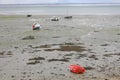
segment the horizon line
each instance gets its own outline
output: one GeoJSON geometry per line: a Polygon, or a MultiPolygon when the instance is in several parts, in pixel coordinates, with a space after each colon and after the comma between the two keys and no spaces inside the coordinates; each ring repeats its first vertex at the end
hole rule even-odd
{"type": "MultiPolygon", "coordinates": [[[[120,3],[27,3],[29,4],[25,3],[17,3],[19,6],[19,4],[32,5],[43,5],[48,4],[46,5],[57,4],[120,4],[120,3]]],[[[0,5],[2,5],[1,3],[0,5]]],[[[4,3],[3,5],[5,5],[4,3]]]]}

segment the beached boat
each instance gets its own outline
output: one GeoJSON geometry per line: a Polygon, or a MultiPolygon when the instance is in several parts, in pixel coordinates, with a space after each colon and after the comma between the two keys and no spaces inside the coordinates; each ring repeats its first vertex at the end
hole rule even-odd
{"type": "Polygon", "coordinates": [[[36,23],[32,25],[33,30],[40,30],[42,28],[39,23],[36,23]]]}
{"type": "Polygon", "coordinates": [[[69,10],[67,8],[66,13],[67,16],[63,17],[66,19],[71,19],[73,17],[69,15],[69,10]]]}
{"type": "Polygon", "coordinates": [[[52,16],[54,17],[50,18],[51,21],[59,21],[59,20],[56,16],[52,16]]]}
{"type": "Polygon", "coordinates": [[[71,19],[73,17],[71,16],[66,16],[63,18],[67,19],[71,19]]]}

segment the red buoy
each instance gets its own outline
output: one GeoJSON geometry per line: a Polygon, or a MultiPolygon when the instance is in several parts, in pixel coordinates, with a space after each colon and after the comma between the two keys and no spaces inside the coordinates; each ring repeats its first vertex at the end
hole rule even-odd
{"type": "Polygon", "coordinates": [[[71,72],[78,74],[80,74],[81,72],[81,74],[85,72],[85,68],[79,65],[75,64],[74,65],[70,65],[69,67],[71,72]]]}

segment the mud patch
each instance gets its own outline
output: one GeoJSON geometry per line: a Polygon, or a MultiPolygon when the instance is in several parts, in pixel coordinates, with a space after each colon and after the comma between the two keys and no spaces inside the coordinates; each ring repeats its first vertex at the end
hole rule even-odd
{"type": "Polygon", "coordinates": [[[0,55],[4,55],[5,51],[1,51],[3,52],[0,52],[0,55]]]}
{"type": "Polygon", "coordinates": [[[109,46],[109,44],[102,44],[99,46],[109,46]]]}
{"type": "Polygon", "coordinates": [[[0,58],[4,58],[11,57],[13,55],[12,52],[13,51],[4,51],[0,52],[0,58]]]}
{"type": "Polygon", "coordinates": [[[77,59],[83,58],[88,56],[87,55],[87,54],[78,54],[76,58],[77,59]]]}
{"type": "Polygon", "coordinates": [[[43,57],[37,57],[33,58],[28,59],[30,60],[45,60],[45,58],[43,57]]]}
{"type": "Polygon", "coordinates": [[[120,33],[116,34],[119,35],[120,35],[120,33]]]}
{"type": "Polygon", "coordinates": [[[71,43],[64,43],[62,44],[54,44],[42,45],[34,47],[30,46],[32,48],[49,48],[47,49],[43,49],[46,51],[56,51],[54,50],[61,51],[74,51],[79,52],[86,51],[88,50],[84,47],[79,45],[82,45],[84,43],[75,43],[77,44],[71,43]],[[57,48],[53,47],[55,46],[59,48],[57,48]]]}
{"type": "Polygon", "coordinates": [[[51,48],[51,45],[43,45],[34,47],[32,48],[51,48]]]}
{"type": "Polygon", "coordinates": [[[60,38],[60,36],[53,36],[55,37],[51,37],[54,38],[60,38]]]}
{"type": "Polygon", "coordinates": [[[97,60],[99,59],[95,56],[97,55],[92,54],[94,55],[90,55],[89,58],[94,58],[92,59],[97,60]]]}
{"type": "Polygon", "coordinates": [[[45,49],[45,51],[55,51],[55,50],[59,51],[59,49],[45,49]]]}
{"type": "Polygon", "coordinates": [[[33,52],[40,52],[42,50],[33,50],[33,52]]]}
{"type": "Polygon", "coordinates": [[[34,65],[40,63],[40,61],[36,60],[34,61],[29,62],[26,64],[30,65],[34,65]]]}
{"type": "Polygon", "coordinates": [[[93,70],[95,68],[88,66],[83,68],[87,69],[85,70],[93,70]]]}
{"type": "Polygon", "coordinates": [[[21,39],[24,40],[31,40],[36,38],[33,36],[27,36],[21,39]]]}
{"type": "Polygon", "coordinates": [[[71,56],[75,53],[72,53],[64,55],[65,56],[71,56]]]}
{"type": "Polygon", "coordinates": [[[94,32],[100,32],[96,30],[95,30],[94,32]]]}
{"type": "Polygon", "coordinates": [[[81,52],[86,50],[84,48],[80,46],[77,46],[73,45],[75,46],[66,45],[64,46],[60,46],[60,51],[74,51],[81,52]]]}
{"type": "Polygon", "coordinates": [[[76,45],[73,43],[64,43],[66,44],[62,44],[65,45],[76,45]]]}
{"type": "Polygon", "coordinates": [[[81,52],[86,51],[88,50],[84,47],[82,46],[78,46],[81,44],[82,45],[84,43],[76,43],[78,44],[70,43],[65,43],[61,44],[56,44],[42,45],[34,47],[31,48],[49,48],[47,49],[43,49],[46,51],[56,51],[54,50],[59,51],[72,51],[81,52]],[[57,48],[53,48],[54,46],[59,47],[57,48]]]}
{"type": "Polygon", "coordinates": [[[30,65],[34,65],[40,63],[40,60],[45,60],[45,58],[43,57],[33,57],[35,58],[30,58],[28,63],[26,64],[30,65]]]}
{"type": "Polygon", "coordinates": [[[68,62],[70,61],[67,59],[49,59],[48,62],[57,61],[68,62]]]}
{"type": "Polygon", "coordinates": [[[12,52],[13,51],[8,51],[6,55],[13,55],[12,52]]]}
{"type": "Polygon", "coordinates": [[[109,54],[105,54],[102,56],[108,57],[112,57],[110,56],[115,55],[120,56],[120,53],[111,53],[109,54]]]}
{"type": "Polygon", "coordinates": [[[84,48],[85,47],[74,45],[61,45],[60,48],[52,49],[45,49],[45,51],[55,51],[53,50],[62,51],[71,51],[82,52],[87,50],[84,48]]]}

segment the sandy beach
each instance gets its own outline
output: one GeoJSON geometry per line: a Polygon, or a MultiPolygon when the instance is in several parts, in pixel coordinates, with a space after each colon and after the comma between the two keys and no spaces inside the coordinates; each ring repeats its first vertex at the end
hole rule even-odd
{"type": "Polygon", "coordinates": [[[120,80],[120,15],[78,15],[80,16],[75,15],[74,14],[72,19],[65,19],[63,15],[56,15],[59,19],[59,21],[52,21],[49,19],[53,16],[51,15],[33,15],[30,17],[25,16],[27,15],[0,15],[0,80],[120,80]],[[70,72],[69,67],[72,64],[78,64],[82,66],[87,70],[84,74],[77,74],[70,72]],[[38,31],[32,30],[32,24],[36,22],[40,23],[42,27],[42,29],[38,31]]]}

